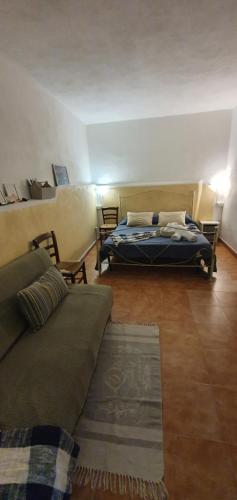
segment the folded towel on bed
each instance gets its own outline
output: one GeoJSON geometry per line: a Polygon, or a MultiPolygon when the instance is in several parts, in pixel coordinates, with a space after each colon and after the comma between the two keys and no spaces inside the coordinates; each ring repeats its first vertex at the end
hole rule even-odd
{"type": "Polygon", "coordinates": [[[175,241],[181,241],[182,237],[182,235],[178,232],[174,232],[172,236],[171,237],[172,240],[175,241]]]}
{"type": "Polygon", "coordinates": [[[197,235],[191,232],[192,231],[182,230],[179,229],[175,231],[175,232],[171,237],[171,239],[175,241],[179,241],[182,239],[192,242],[198,241],[197,240],[197,235]]]}
{"type": "Polygon", "coordinates": [[[165,226],[166,227],[161,227],[160,231],[160,235],[163,237],[165,237],[169,238],[173,235],[174,235],[176,230],[175,229],[171,227],[165,226]]]}
{"type": "Polygon", "coordinates": [[[197,237],[196,234],[191,231],[190,230],[187,226],[183,226],[178,224],[172,223],[168,223],[167,226],[161,228],[161,236],[168,237],[175,241],[179,241],[183,239],[188,241],[193,242],[197,241],[197,237]]]}
{"type": "Polygon", "coordinates": [[[200,231],[196,224],[192,223],[190,223],[184,226],[179,224],[173,223],[168,223],[166,227],[170,229],[172,228],[173,229],[183,230],[194,233],[200,233],[200,231]]]}

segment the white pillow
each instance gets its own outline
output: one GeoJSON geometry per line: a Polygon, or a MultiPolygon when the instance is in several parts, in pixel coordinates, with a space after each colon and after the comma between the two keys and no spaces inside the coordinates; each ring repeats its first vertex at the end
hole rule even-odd
{"type": "Polygon", "coordinates": [[[176,212],[159,212],[159,226],[165,226],[169,223],[174,223],[179,224],[183,226],[185,226],[185,219],[186,211],[178,211],[176,212]]]}
{"type": "Polygon", "coordinates": [[[153,212],[127,212],[127,226],[151,226],[152,224],[153,212]]]}

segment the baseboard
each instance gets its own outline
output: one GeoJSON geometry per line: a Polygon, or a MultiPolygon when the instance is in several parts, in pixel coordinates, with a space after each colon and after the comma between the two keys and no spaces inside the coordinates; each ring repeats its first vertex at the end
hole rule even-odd
{"type": "Polygon", "coordinates": [[[93,248],[96,243],[96,240],[93,240],[93,241],[89,246],[83,253],[80,257],[79,261],[80,260],[81,260],[85,259],[88,254],[92,248],[93,248]]]}
{"type": "Polygon", "coordinates": [[[237,251],[228,243],[221,237],[219,237],[219,239],[230,251],[236,258],[237,256],[237,251]]]}

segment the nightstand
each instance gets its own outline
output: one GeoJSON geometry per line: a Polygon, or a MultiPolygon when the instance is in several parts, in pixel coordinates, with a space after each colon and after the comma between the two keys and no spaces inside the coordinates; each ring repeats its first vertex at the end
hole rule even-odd
{"type": "Polygon", "coordinates": [[[215,221],[209,220],[210,221],[200,220],[198,224],[199,224],[199,228],[211,244],[216,243],[216,242],[218,238],[220,223],[219,221],[215,221]]]}

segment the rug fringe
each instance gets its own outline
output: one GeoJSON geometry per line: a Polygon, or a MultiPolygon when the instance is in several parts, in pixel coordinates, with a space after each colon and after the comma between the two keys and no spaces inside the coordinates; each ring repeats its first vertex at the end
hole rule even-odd
{"type": "Polygon", "coordinates": [[[113,325],[119,324],[117,325],[134,326],[153,326],[158,327],[158,323],[154,322],[148,323],[134,323],[136,324],[132,323],[126,323],[118,321],[114,322],[116,321],[111,321],[109,322],[113,325]]]}
{"type": "Polygon", "coordinates": [[[94,490],[103,489],[104,491],[108,490],[113,493],[123,495],[129,494],[131,497],[138,496],[142,499],[147,500],[168,500],[168,492],[162,480],[158,482],[146,481],[140,478],[136,478],[126,475],[112,473],[83,467],[78,467],[76,474],[75,481],[78,486],[83,486],[90,485],[91,489],[94,490]]]}

